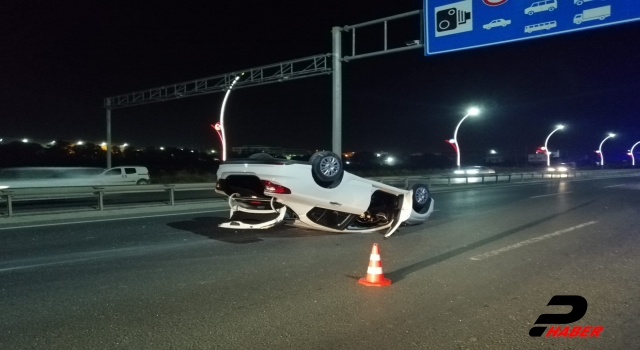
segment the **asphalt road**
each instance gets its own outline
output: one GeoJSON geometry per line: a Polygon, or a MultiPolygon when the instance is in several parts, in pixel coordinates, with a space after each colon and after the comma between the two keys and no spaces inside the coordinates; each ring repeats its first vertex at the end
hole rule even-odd
{"type": "Polygon", "coordinates": [[[330,234],[285,227],[264,231],[223,231],[216,227],[228,213],[220,212],[0,230],[0,349],[546,349],[631,349],[640,344],[640,229],[640,177],[596,180],[494,187],[434,194],[437,211],[425,225],[404,228],[387,241],[378,234],[330,234]],[[605,327],[598,338],[531,338],[527,333],[541,313],[569,313],[569,306],[546,306],[553,295],[581,295],[590,303],[585,316],[573,325],[605,327]],[[385,276],[394,281],[390,287],[378,288],[359,285],[356,278],[365,276],[371,245],[379,242],[385,276]]]}

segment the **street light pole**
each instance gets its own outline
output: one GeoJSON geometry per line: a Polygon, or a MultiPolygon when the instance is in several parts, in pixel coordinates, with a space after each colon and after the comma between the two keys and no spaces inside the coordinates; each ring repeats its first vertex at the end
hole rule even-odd
{"type": "Polygon", "coordinates": [[[235,84],[240,78],[240,76],[236,76],[236,77],[231,84],[228,89],[225,95],[221,109],[219,125],[220,125],[221,138],[222,144],[222,161],[226,161],[226,138],[224,124],[224,114],[226,103],[232,89],[235,84]]]}
{"type": "Polygon", "coordinates": [[[547,165],[549,168],[550,164],[550,153],[547,145],[548,143],[548,141],[552,134],[559,130],[561,130],[565,127],[562,125],[558,125],[555,130],[552,131],[548,136],[545,141],[545,152],[547,156],[547,165]]]}
{"type": "Polygon", "coordinates": [[[601,169],[603,169],[604,163],[604,159],[602,151],[602,146],[603,144],[606,140],[615,136],[615,134],[611,133],[604,139],[601,141],[598,152],[600,156],[601,160],[601,169]]]}
{"type": "Polygon", "coordinates": [[[632,147],[629,154],[632,158],[632,166],[635,167],[635,159],[634,155],[633,151],[634,153],[634,149],[639,143],[640,145],[640,141],[636,143],[632,146],[632,147]]]}
{"type": "Polygon", "coordinates": [[[467,113],[458,124],[455,129],[453,139],[456,147],[457,157],[457,161],[456,163],[459,170],[461,164],[460,157],[460,149],[457,137],[458,130],[460,126],[465,119],[470,116],[474,116],[478,115],[480,111],[479,110],[478,108],[473,107],[469,109],[467,113]]]}

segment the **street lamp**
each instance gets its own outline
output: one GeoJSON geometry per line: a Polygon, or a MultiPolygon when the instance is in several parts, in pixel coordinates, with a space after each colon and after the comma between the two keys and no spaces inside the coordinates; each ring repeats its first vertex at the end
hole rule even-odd
{"type": "Polygon", "coordinates": [[[615,137],[615,134],[613,133],[609,133],[609,134],[605,139],[604,138],[600,144],[599,149],[597,153],[600,155],[601,161],[600,163],[601,167],[602,169],[604,165],[604,159],[602,151],[602,146],[605,141],[610,138],[615,137]]]}
{"type": "Polygon", "coordinates": [[[635,166],[635,159],[634,155],[633,151],[634,153],[634,149],[639,143],[640,145],[640,141],[636,143],[632,146],[632,147],[629,153],[629,154],[632,158],[632,166],[636,167],[635,166]]]}
{"type": "Polygon", "coordinates": [[[467,113],[458,124],[454,132],[453,144],[454,142],[456,146],[457,157],[457,161],[456,163],[458,168],[460,168],[460,151],[459,144],[457,140],[457,133],[460,126],[465,119],[470,116],[477,116],[480,112],[478,108],[474,107],[471,107],[467,112],[467,113]]]}
{"type": "MultiPolygon", "coordinates": [[[[221,109],[220,116],[220,120],[219,122],[221,135],[222,147],[222,161],[226,161],[226,137],[223,120],[224,118],[224,113],[227,100],[231,91],[233,87],[240,78],[240,76],[236,76],[229,87],[225,95],[221,109]]],[[[240,74],[244,76],[244,73],[240,74]]]]}
{"type": "Polygon", "coordinates": [[[549,168],[550,164],[550,156],[551,152],[549,150],[547,145],[548,141],[552,134],[559,130],[561,130],[565,127],[562,125],[558,125],[555,130],[552,131],[548,136],[545,141],[545,151],[547,158],[547,165],[549,168]]]}

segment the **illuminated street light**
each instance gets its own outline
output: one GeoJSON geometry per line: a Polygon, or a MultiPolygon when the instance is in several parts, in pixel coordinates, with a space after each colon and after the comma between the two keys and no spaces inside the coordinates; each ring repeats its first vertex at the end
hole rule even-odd
{"type": "MultiPolygon", "coordinates": [[[[220,115],[220,119],[219,123],[220,123],[222,147],[223,148],[222,153],[222,161],[226,161],[226,137],[224,125],[224,113],[227,100],[233,87],[240,78],[240,76],[236,76],[236,77],[231,84],[228,89],[225,95],[221,109],[220,115]]],[[[240,74],[244,76],[244,73],[240,74]]]]}
{"type": "Polygon", "coordinates": [[[597,152],[600,156],[601,160],[600,164],[601,166],[602,169],[604,165],[604,159],[602,151],[602,146],[605,141],[610,138],[615,137],[615,134],[611,133],[609,133],[609,135],[604,139],[602,141],[597,152]]]}
{"type": "Polygon", "coordinates": [[[125,143],[120,147],[124,148],[130,146],[126,143],[125,143]]]}
{"type": "Polygon", "coordinates": [[[467,111],[467,113],[458,124],[454,132],[454,135],[453,142],[449,142],[456,145],[457,158],[457,162],[456,163],[458,168],[460,168],[460,151],[459,144],[457,140],[457,133],[460,126],[465,119],[470,116],[477,116],[480,112],[479,108],[473,107],[467,111]]]}
{"type": "Polygon", "coordinates": [[[103,142],[99,145],[102,147],[106,147],[107,145],[107,143],[105,142],[103,142]]]}
{"type": "Polygon", "coordinates": [[[494,150],[490,150],[490,154],[496,154],[498,153],[494,150]]]}
{"type": "MultiPolygon", "coordinates": [[[[632,147],[629,153],[629,154],[632,158],[632,166],[636,167],[635,166],[635,160],[634,153],[634,149],[640,142],[636,142],[632,147]]],[[[0,140],[1,142],[1,138],[0,140]]]]}
{"type": "Polygon", "coordinates": [[[166,149],[165,148],[161,146],[159,149],[162,150],[166,149]]]}
{"type": "Polygon", "coordinates": [[[547,145],[548,141],[552,134],[559,130],[561,130],[565,127],[562,125],[558,125],[555,130],[552,131],[548,136],[545,141],[545,145],[544,148],[547,158],[547,165],[549,168],[550,164],[550,156],[551,152],[549,150],[547,145]]]}
{"type": "Polygon", "coordinates": [[[80,141],[77,142],[77,145],[83,145],[84,143],[84,142],[80,140],[80,141]]]}
{"type": "Polygon", "coordinates": [[[27,143],[30,141],[26,138],[22,140],[23,143],[27,143]]]}

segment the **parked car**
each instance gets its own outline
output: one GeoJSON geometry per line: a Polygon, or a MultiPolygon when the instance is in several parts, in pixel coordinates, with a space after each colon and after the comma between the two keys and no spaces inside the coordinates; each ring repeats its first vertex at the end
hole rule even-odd
{"type": "Polygon", "coordinates": [[[230,207],[230,221],[218,225],[223,228],[236,229],[266,229],[282,223],[304,228],[334,232],[364,232],[385,231],[385,237],[391,236],[401,224],[411,225],[424,223],[433,212],[434,204],[427,185],[417,183],[406,190],[359,177],[343,170],[341,158],[332,152],[323,151],[313,154],[308,162],[277,159],[266,155],[254,155],[247,159],[236,159],[223,162],[217,173],[216,193],[227,195],[230,207]]]}
{"type": "Polygon", "coordinates": [[[455,175],[466,175],[487,174],[496,174],[495,170],[488,167],[482,166],[469,166],[467,167],[462,167],[453,171],[454,176],[455,175]]]}

